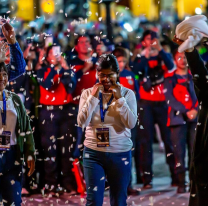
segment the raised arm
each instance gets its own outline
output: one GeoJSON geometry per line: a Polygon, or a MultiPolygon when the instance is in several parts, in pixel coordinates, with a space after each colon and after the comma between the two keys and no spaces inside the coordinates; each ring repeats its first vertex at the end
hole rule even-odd
{"type": "Polygon", "coordinates": [[[11,81],[15,79],[21,75],[25,72],[26,63],[24,59],[23,54],[19,45],[17,41],[16,43],[12,44],[9,44],[10,52],[10,61],[9,65],[7,65],[9,72],[9,81],[11,81]]]}
{"type": "Polygon", "coordinates": [[[64,85],[67,92],[68,93],[70,94],[75,90],[77,82],[77,78],[75,73],[74,73],[72,69],[67,69],[69,70],[64,70],[62,75],[61,77],[61,81],[64,85]]]}
{"type": "Polygon", "coordinates": [[[191,52],[187,52],[185,53],[193,78],[193,79],[195,86],[195,91],[199,101],[206,101],[208,102],[207,98],[208,96],[208,71],[204,64],[204,63],[197,50],[195,49],[191,52]]]}
{"type": "Polygon", "coordinates": [[[166,71],[171,72],[175,70],[175,67],[172,56],[171,55],[167,53],[162,49],[159,53],[159,54],[163,61],[165,66],[165,70],[168,70],[166,71]]]}
{"type": "Polygon", "coordinates": [[[2,26],[2,32],[9,45],[10,49],[10,62],[8,66],[9,74],[9,80],[13,80],[15,79],[24,73],[25,71],[26,64],[24,59],[23,54],[17,41],[16,41],[14,29],[6,20],[0,22],[4,22],[4,24],[2,26]]]}

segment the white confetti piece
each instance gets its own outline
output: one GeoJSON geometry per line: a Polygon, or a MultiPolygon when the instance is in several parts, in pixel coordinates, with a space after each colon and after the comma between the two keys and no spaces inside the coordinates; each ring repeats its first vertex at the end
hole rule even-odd
{"type": "Polygon", "coordinates": [[[85,153],[85,158],[89,158],[89,154],[87,153],[85,153]]]}
{"type": "Polygon", "coordinates": [[[11,185],[14,185],[15,183],[15,181],[13,180],[11,180],[11,185]]]}

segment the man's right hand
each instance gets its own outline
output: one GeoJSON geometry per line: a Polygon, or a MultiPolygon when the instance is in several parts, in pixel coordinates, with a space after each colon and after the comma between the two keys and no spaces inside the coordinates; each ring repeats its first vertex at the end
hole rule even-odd
{"type": "Polygon", "coordinates": [[[91,61],[89,62],[85,62],[84,67],[82,70],[83,70],[83,73],[85,73],[91,69],[93,65],[93,62],[91,61]]]}
{"type": "Polygon", "coordinates": [[[94,85],[92,90],[91,95],[97,98],[98,98],[99,92],[103,92],[104,91],[104,87],[103,86],[101,83],[98,83],[94,85]]]}
{"type": "Polygon", "coordinates": [[[4,19],[2,19],[1,18],[0,23],[2,26],[2,31],[4,36],[9,44],[15,44],[16,42],[15,33],[14,28],[4,19]]]}

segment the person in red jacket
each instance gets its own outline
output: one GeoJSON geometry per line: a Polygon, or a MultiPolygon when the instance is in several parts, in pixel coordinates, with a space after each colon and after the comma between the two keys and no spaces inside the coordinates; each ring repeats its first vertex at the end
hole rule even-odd
{"type": "Polygon", "coordinates": [[[186,193],[185,176],[186,168],[185,164],[186,144],[188,149],[189,166],[192,152],[195,134],[195,130],[197,121],[198,107],[198,103],[196,95],[194,89],[194,85],[191,73],[188,69],[187,65],[187,61],[184,53],[180,53],[176,50],[173,54],[175,62],[177,68],[173,73],[167,74],[165,80],[164,84],[166,100],[169,106],[168,111],[168,120],[167,125],[171,131],[171,140],[173,145],[175,158],[176,162],[176,175],[177,173],[179,183],[177,193],[186,193]]]}
{"type": "Polygon", "coordinates": [[[152,169],[153,159],[153,150],[152,146],[154,137],[154,125],[158,124],[161,134],[162,139],[164,143],[166,155],[166,161],[168,164],[170,169],[172,181],[172,185],[176,184],[175,170],[174,167],[175,163],[174,159],[174,155],[168,155],[173,153],[173,149],[172,144],[170,138],[170,131],[166,124],[167,124],[167,115],[168,109],[163,90],[164,90],[164,73],[174,71],[175,67],[173,60],[171,55],[167,53],[163,50],[156,33],[153,31],[147,30],[143,33],[142,40],[142,44],[144,48],[141,54],[141,58],[136,58],[133,68],[134,73],[140,76],[140,92],[139,111],[139,115],[140,127],[139,134],[141,146],[141,165],[143,176],[144,189],[152,188],[152,183],[153,173],[152,169]]]}

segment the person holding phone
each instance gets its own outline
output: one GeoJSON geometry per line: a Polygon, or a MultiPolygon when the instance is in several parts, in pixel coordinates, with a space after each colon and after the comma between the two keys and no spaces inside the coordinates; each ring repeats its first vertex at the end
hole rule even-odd
{"type": "Polygon", "coordinates": [[[119,68],[115,55],[109,54],[100,57],[97,64],[97,74],[100,81],[91,88],[87,89],[82,92],[79,105],[79,112],[77,118],[78,125],[82,128],[86,128],[84,146],[83,162],[87,193],[87,201],[86,206],[94,205],[99,206],[103,205],[103,200],[105,188],[105,179],[107,176],[110,188],[110,201],[111,205],[126,206],[127,194],[127,188],[129,184],[131,172],[131,151],[133,144],[131,140],[131,129],[135,127],[137,120],[137,105],[135,95],[133,91],[118,84],[119,68]],[[107,139],[103,138],[101,142],[98,138],[100,135],[108,137],[107,139]]]}
{"type": "Polygon", "coordinates": [[[153,159],[153,151],[152,147],[154,138],[154,125],[158,124],[161,134],[162,139],[164,143],[166,155],[166,160],[169,166],[172,180],[172,184],[174,187],[177,183],[177,178],[175,174],[175,160],[174,155],[167,155],[169,154],[173,154],[173,148],[170,137],[170,130],[167,126],[168,110],[167,104],[165,100],[164,89],[164,74],[175,70],[175,66],[172,58],[170,54],[165,53],[161,46],[156,32],[150,30],[146,30],[143,34],[142,39],[143,50],[141,56],[138,60],[133,66],[133,71],[135,74],[140,76],[140,89],[139,112],[139,120],[140,124],[139,129],[139,139],[141,147],[141,169],[143,173],[143,179],[144,189],[148,189],[152,188],[152,183],[153,173],[152,169],[153,159]]]}
{"type": "Polygon", "coordinates": [[[3,61],[0,64],[0,106],[1,110],[0,117],[1,115],[0,128],[0,141],[1,139],[0,151],[0,204],[7,206],[11,205],[20,206],[22,201],[21,202],[22,179],[22,168],[25,161],[29,169],[28,176],[32,175],[35,169],[35,149],[32,129],[31,129],[29,117],[28,117],[24,106],[20,98],[17,94],[11,92],[5,89],[8,81],[9,73],[8,69],[3,61]]]}
{"type": "Polygon", "coordinates": [[[45,192],[51,195],[55,195],[56,192],[63,193],[65,189],[67,193],[76,194],[77,187],[74,175],[72,171],[72,161],[69,160],[72,156],[73,140],[76,136],[74,125],[69,126],[70,122],[75,122],[76,118],[76,111],[72,102],[72,93],[76,86],[78,75],[73,72],[68,66],[63,57],[57,52],[57,48],[53,46],[49,46],[46,51],[44,58],[37,71],[37,78],[39,83],[40,93],[39,103],[42,107],[39,113],[39,128],[41,132],[41,144],[43,151],[44,159],[48,159],[44,163],[44,170],[45,192]],[[60,184],[61,188],[57,186],[60,184]]]}
{"type": "MultiPolygon", "coordinates": [[[[2,32],[0,39],[1,46],[6,40],[6,42],[9,46],[9,49],[2,51],[2,49],[0,53],[5,53],[4,58],[2,58],[1,57],[0,62],[5,62],[8,69],[8,80],[10,81],[15,79],[24,73],[25,71],[26,64],[24,59],[23,54],[19,45],[17,41],[16,41],[14,29],[5,19],[0,19],[0,23],[2,32]]],[[[4,46],[6,47],[6,43],[4,46]]]]}

